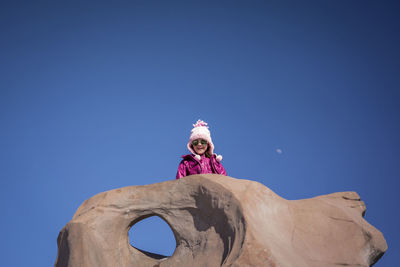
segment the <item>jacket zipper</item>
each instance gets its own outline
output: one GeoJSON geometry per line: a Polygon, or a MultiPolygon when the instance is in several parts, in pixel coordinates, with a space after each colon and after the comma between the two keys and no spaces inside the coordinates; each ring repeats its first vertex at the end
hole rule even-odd
{"type": "MultiPolygon", "coordinates": [[[[215,174],[219,174],[216,171],[216,169],[214,165],[213,156],[211,156],[210,160],[213,173],[215,174]]],[[[200,166],[201,172],[203,171],[203,167],[200,161],[192,155],[192,157],[200,166]]]]}
{"type": "Polygon", "coordinates": [[[196,158],[192,155],[192,157],[197,163],[200,167],[200,170],[202,174],[203,168],[201,162],[196,158]]]}

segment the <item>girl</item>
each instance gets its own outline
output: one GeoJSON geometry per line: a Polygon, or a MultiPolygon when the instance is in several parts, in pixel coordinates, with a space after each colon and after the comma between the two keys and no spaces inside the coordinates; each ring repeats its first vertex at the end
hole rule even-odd
{"type": "Polygon", "coordinates": [[[198,174],[202,174],[213,173],[227,176],[226,172],[224,168],[220,162],[222,159],[222,155],[217,155],[213,153],[214,149],[214,145],[211,138],[210,132],[208,129],[207,123],[201,120],[198,120],[191,131],[191,133],[187,147],[191,154],[186,155],[181,157],[184,159],[180,162],[177,173],[176,180],[189,175],[198,174]]]}

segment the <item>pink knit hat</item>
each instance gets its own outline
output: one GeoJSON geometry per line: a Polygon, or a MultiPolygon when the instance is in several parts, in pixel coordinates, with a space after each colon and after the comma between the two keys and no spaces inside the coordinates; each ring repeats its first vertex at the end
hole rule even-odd
{"type": "MultiPolygon", "coordinates": [[[[199,120],[192,126],[194,127],[191,131],[191,133],[187,147],[190,152],[195,155],[196,158],[199,159],[201,158],[199,154],[198,156],[194,150],[193,150],[191,145],[193,140],[199,139],[203,139],[207,141],[208,143],[208,150],[211,155],[215,154],[214,153],[214,145],[212,141],[210,132],[208,128],[209,128],[207,123],[201,120],[199,120]]],[[[217,154],[216,158],[219,162],[220,161],[222,160],[222,156],[217,154]]]]}

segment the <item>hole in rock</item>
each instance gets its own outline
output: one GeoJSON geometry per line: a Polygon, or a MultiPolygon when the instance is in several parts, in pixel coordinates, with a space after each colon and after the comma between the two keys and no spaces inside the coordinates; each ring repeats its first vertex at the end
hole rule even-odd
{"type": "Polygon", "coordinates": [[[171,256],[174,252],[176,248],[176,241],[172,230],[170,227],[163,219],[156,215],[154,215],[139,221],[132,226],[129,231],[129,241],[131,245],[145,254],[153,258],[159,259],[171,256]]]}

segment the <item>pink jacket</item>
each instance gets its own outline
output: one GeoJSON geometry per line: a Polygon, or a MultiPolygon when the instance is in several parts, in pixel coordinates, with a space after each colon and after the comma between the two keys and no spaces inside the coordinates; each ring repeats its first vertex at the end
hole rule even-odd
{"type": "MultiPolygon", "coordinates": [[[[177,179],[179,179],[186,176],[196,174],[201,174],[210,173],[209,170],[203,169],[199,160],[195,158],[194,154],[190,154],[182,156],[183,160],[180,162],[177,173],[176,178],[177,179]]],[[[227,176],[226,172],[224,168],[220,162],[216,160],[216,155],[214,154],[210,159],[211,170],[212,172],[211,173],[224,175],[227,176]]]]}

